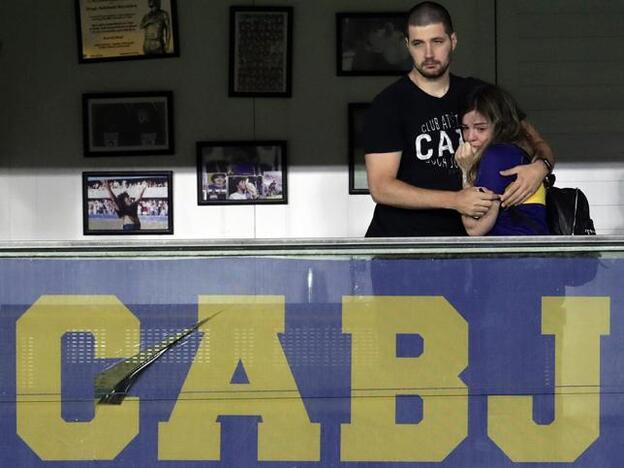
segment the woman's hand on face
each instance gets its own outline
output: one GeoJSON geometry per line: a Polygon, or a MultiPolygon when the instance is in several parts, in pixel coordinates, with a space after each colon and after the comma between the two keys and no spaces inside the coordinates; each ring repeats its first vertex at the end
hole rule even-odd
{"type": "Polygon", "coordinates": [[[454,156],[456,161],[462,172],[466,173],[470,168],[473,164],[475,159],[476,154],[475,150],[469,143],[465,142],[460,144],[454,156]]]}
{"type": "Polygon", "coordinates": [[[246,185],[246,190],[250,195],[253,199],[258,198],[258,194],[257,189],[253,184],[248,181],[244,184],[246,185]]]}

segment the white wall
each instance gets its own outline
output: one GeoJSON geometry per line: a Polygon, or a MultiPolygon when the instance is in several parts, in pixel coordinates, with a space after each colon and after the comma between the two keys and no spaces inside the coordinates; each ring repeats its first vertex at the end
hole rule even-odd
{"type": "MultiPolygon", "coordinates": [[[[337,77],[335,71],[335,13],[339,11],[406,11],[414,0],[300,0],[273,2],[295,8],[294,25],[293,97],[289,99],[227,98],[228,28],[228,0],[178,0],[181,58],[78,65],[73,0],[0,2],[0,103],[0,240],[82,240],[81,173],[88,170],[161,169],[174,171],[174,238],[362,237],[372,214],[373,204],[368,196],[348,195],[347,156],[347,103],[370,101],[378,91],[395,79],[391,77],[337,77]],[[175,103],[176,155],[155,157],[85,158],[82,154],[81,94],[87,92],[141,91],[145,90],[173,90],[175,103]],[[286,139],[289,152],[288,205],[225,206],[197,206],[195,144],[196,140],[286,139]]],[[[454,72],[494,80],[494,9],[491,0],[448,1],[461,42],[454,64],[454,72]]],[[[557,167],[561,182],[577,182],[588,194],[599,233],[616,233],[624,228],[621,211],[614,217],[609,203],[619,205],[623,167],[561,164],[557,167]]]]}
{"type": "Polygon", "coordinates": [[[608,235],[624,235],[624,174],[624,162],[598,162],[594,163],[588,162],[582,163],[559,163],[556,170],[557,181],[556,185],[563,187],[579,187],[584,191],[590,203],[590,213],[596,227],[597,234],[608,235]]]}

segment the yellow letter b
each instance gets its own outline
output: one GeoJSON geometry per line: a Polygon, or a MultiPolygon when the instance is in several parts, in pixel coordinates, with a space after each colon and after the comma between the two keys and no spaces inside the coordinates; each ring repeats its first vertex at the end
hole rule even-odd
{"type": "Polygon", "coordinates": [[[467,366],[467,323],[443,297],[343,297],[343,329],[352,336],[351,423],[341,425],[341,460],[346,461],[441,461],[467,436],[467,388],[457,375],[467,366]],[[422,401],[422,419],[417,424],[396,424],[396,402],[399,395],[418,395],[422,401]],[[397,357],[397,334],[420,335],[424,345],[419,356],[397,357]]]}

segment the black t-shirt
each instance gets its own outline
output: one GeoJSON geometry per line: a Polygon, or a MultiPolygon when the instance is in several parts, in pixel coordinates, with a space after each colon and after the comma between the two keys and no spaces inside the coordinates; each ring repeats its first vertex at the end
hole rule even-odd
{"type": "MultiPolygon", "coordinates": [[[[449,91],[439,99],[424,92],[405,75],[378,95],[367,113],[364,130],[364,147],[366,153],[384,153],[402,151],[397,179],[417,187],[436,190],[457,191],[461,189],[461,172],[454,160],[454,153],[463,140],[457,114],[464,98],[472,89],[485,83],[473,78],[464,78],[450,75],[449,91]]],[[[366,235],[368,237],[459,236],[466,234],[458,211],[445,209],[404,209],[378,204],[366,235]]]]}
{"type": "Polygon", "coordinates": [[[140,226],[140,222],[138,214],[139,201],[135,201],[129,205],[125,205],[124,201],[120,200],[118,203],[118,209],[116,211],[118,218],[122,218],[127,215],[132,221],[135,224],[140,226]]]}

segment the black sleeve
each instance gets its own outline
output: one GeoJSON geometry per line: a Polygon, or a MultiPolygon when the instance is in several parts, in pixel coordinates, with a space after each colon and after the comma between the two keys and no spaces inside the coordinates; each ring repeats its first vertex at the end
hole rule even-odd
{"type": "Polygon", "coordinates": [[[402,129],[399,123],[399,117],[400,113],[399,108],[392,96],[386,93],[382,93],[376,97],[366,114],[364,126],[363,139],[363,144],[365,153],[384,153],[402,151],[403,147],[402,129]]]}

